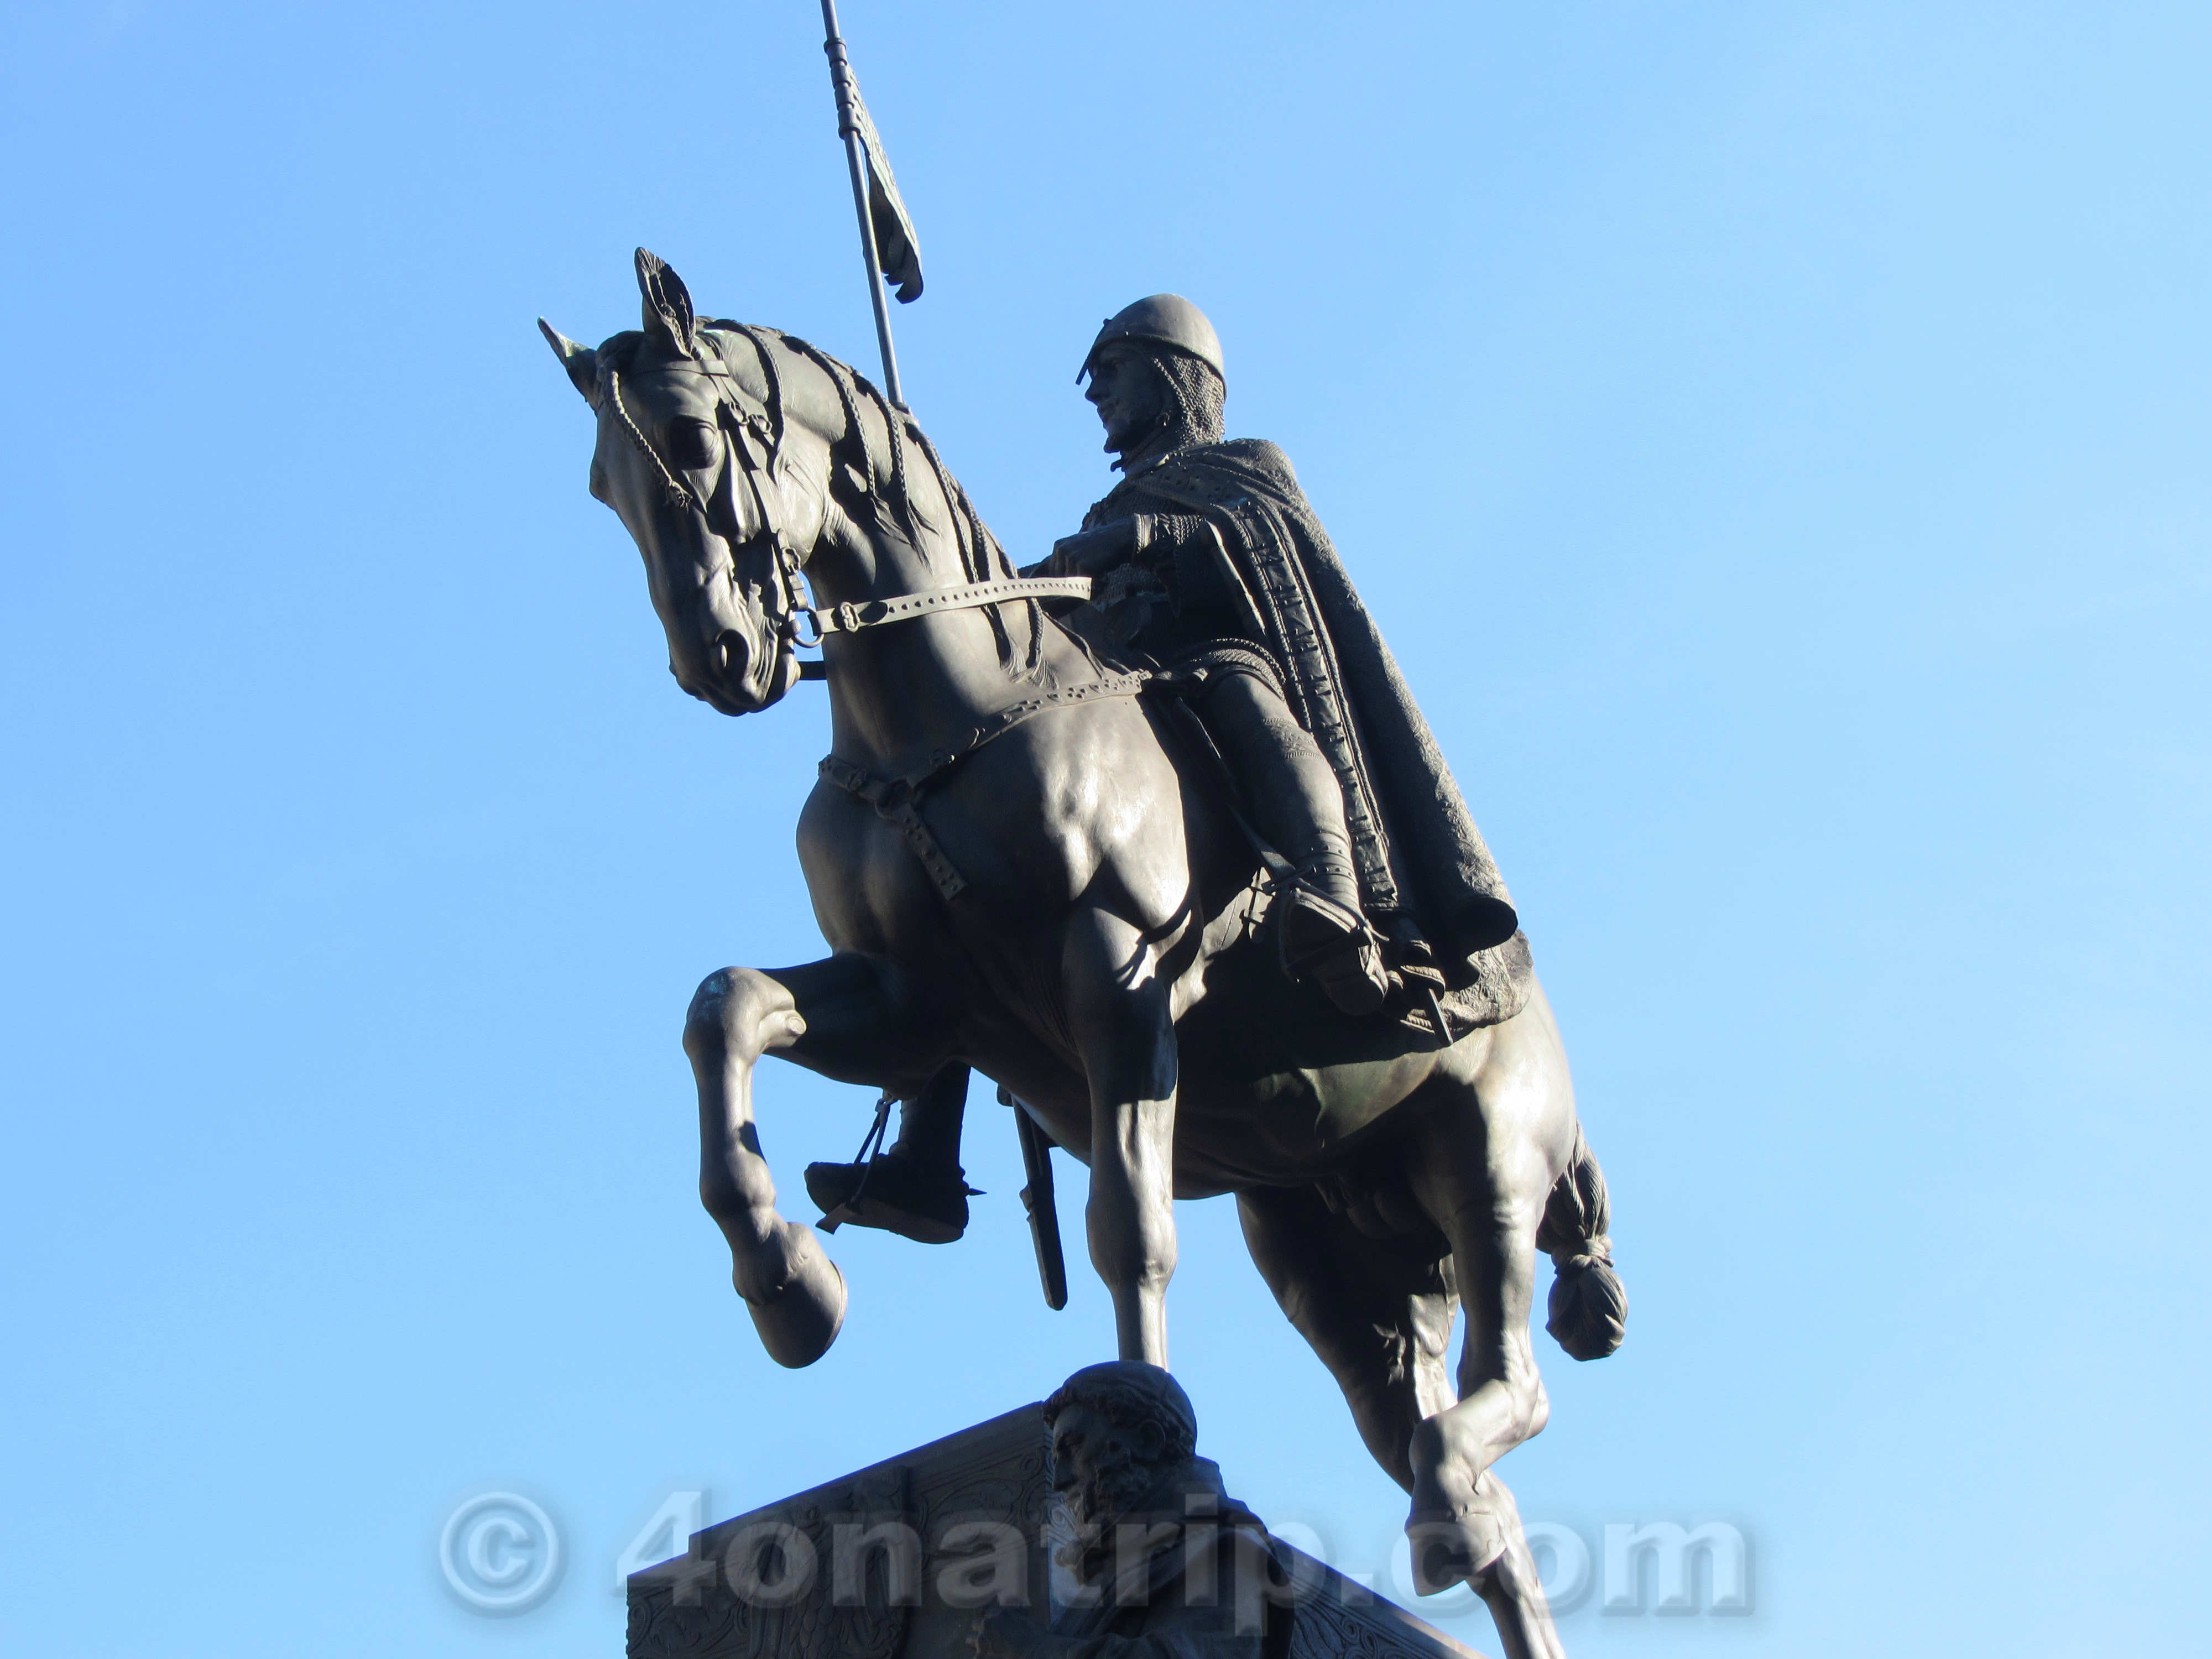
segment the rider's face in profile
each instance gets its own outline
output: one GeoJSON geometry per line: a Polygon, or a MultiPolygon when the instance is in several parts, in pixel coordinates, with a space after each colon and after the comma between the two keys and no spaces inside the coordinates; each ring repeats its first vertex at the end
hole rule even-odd
{"type": "Polygon", "coordinates": [[[1117,343],[1103,349],[1095,361],[1085,394],[1097,410],[1106,434],[1103,448],[1116,454],[1127,453],[1155,430],[1161,416],[1164,390],[1147,352],[1139,347],[1117,343]]]}

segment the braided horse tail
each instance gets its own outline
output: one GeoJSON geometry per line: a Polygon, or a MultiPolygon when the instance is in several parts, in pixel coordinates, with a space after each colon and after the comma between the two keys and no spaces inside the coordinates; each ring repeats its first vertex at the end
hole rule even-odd
{"type": "Polygon", "coordinates": [[[1582,1361],[1605,1358],[1617,1350],[1624,1340],[1627,1297],[1611,1258],[1609,1200],[1602,1171],[1577,1126],[1571,1159],[1549,1194],[1535,1240],[1537,1249],[1551,1255],[1557,1275],[1548,1299],[1547,1329],[1572,1358],[1582,1361]]]}

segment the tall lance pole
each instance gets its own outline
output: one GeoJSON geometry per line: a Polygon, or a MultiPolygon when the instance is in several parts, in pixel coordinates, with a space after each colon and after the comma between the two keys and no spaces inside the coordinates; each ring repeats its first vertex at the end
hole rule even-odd
{"type": "Polygon", "coordinates": [[[892,342],[887,296],[881,279],[878,246],[869,201],[866,158],[855,106],[857,97],[845,45],[840,33],[834,0],[820,0],[826,36],[824,48],[829,59],[838,112],[840,134],[846,151],[863,251],[865,271],[874,317],[884,377],[884,389],[892,404],[906,410],[892,342]]]}

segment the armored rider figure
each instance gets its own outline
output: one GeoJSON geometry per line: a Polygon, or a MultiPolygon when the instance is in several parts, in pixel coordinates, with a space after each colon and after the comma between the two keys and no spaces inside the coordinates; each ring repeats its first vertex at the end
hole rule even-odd
{"type": "Polygon", "coordinates": [[[1249,579],[1190,484],[1220,444],[1225,383],[1218,336],[1202,313],[1176,295],[1139,301],[1104,325],[1081,369],[1123,480],[1087,514],[1079,533],[1059,542],[1038,574],[1093,576],[1107,633],[1116,647],[1177,672],[1187,700],[1232,771],[1249,817],[1297,872],[1279,896],[1277,939],[1285,970],[1294,977],[1311,977],[1345,1013],[1372,1013],[1390,990],[1376,937],[1365,921],[1341,788],[1316,743],[1293,717],[1249,579]]]}
{"type": "MultiPolygon", "coordinates": [[[[1118,657],[1155,665],[1193,710],[1231,775],[1245,818],[1289,870],[1275,884],[1276,947],[1286,974],[1314,983],[1346,1016],[1399,1018],[1431,1042],[1510,1017],[1525,996],[1529,957],[1504,883],[1422,714],[1281,449],[1265,440],[1224,440],[1224,359],[1215,329],[1195,305],[1176,295],[1153,295],[1104,322],[1078,371],[1123,477],[1030,574],[1091,575],[1096,613],[1070,621],[1118,657]]],[[[826,1212],[933,1243],[959,1237],[967,1215],[957,1154],[966,1068],[953,1066],[903,1108],[899,1143],[872,1164],[815,1164],[808,1185],[826,1212]],[[864,1204],[849,1202],[869,1171],[864,1204]]]]}
{"type": "Polygon", "coordinates": [[[1223,441],[1225,375],[1219,339],[1204,313],[1180,295],[1142,299],[1103,324],[1080,369],[1123,477],[1038,570],[1095,577],[1104,628],[1122,651],[1149,659],[1176,678],[1234,776],[1249,818],[1296,871],[1278,896],[1278,943],[1285,971],[1314,981],[1346,1014],[1369,1015],[1394,1001],[1419,1018],[1431,994],[1465,988],[1480,974],[1480,956],[1513,939],[1516,915],[1427,726],[1280,448],[1260,440],[1223,441]]]}

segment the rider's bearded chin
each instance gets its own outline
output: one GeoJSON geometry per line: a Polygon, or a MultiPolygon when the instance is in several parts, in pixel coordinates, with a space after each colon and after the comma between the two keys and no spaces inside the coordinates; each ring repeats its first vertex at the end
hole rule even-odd
{"type": "Polygon", "coordinates": [[[1072,1518],[1080,1528],[1104,1528],[1129,1511],[1148,1492],[1158,1473],[1127,1452],[1121,1451],[1095,1467],[1085,1478],[1076,1482],[1068,1493],[1067,1506],[1072,1518]]]}
{"type": "Polygon", "coordinates": [[[1155,383],[1136,391],[1132,386],[1142,365],[1124,364],[1116,375],[1111,390],[1097,404],[1105,434],[1104,450],[1117,455],[1126,455],[1141,447],[1157,431],[1165,416],[1165,404],[1155,383]]]}
{"type": "Polygon", "coordinates": [[[1117,400],[1109,399],[1101,403],[1099,412],[1105,435],[1103,447],[1108,453],[1119,455],[1133,447],[1139,435],[1130,429],[1132,425],[1125,406],[1117,400]]]}
{"type": "Polygon", "coordinates": [[[1115,466],[1123,469],[1133,464],[1133,458],[1146,456],[1166,424],[1161,412],[1155,409],[1142,419],[1124,418],[1109,426],[1103,448],[1116,458],[1115,466]]]}

